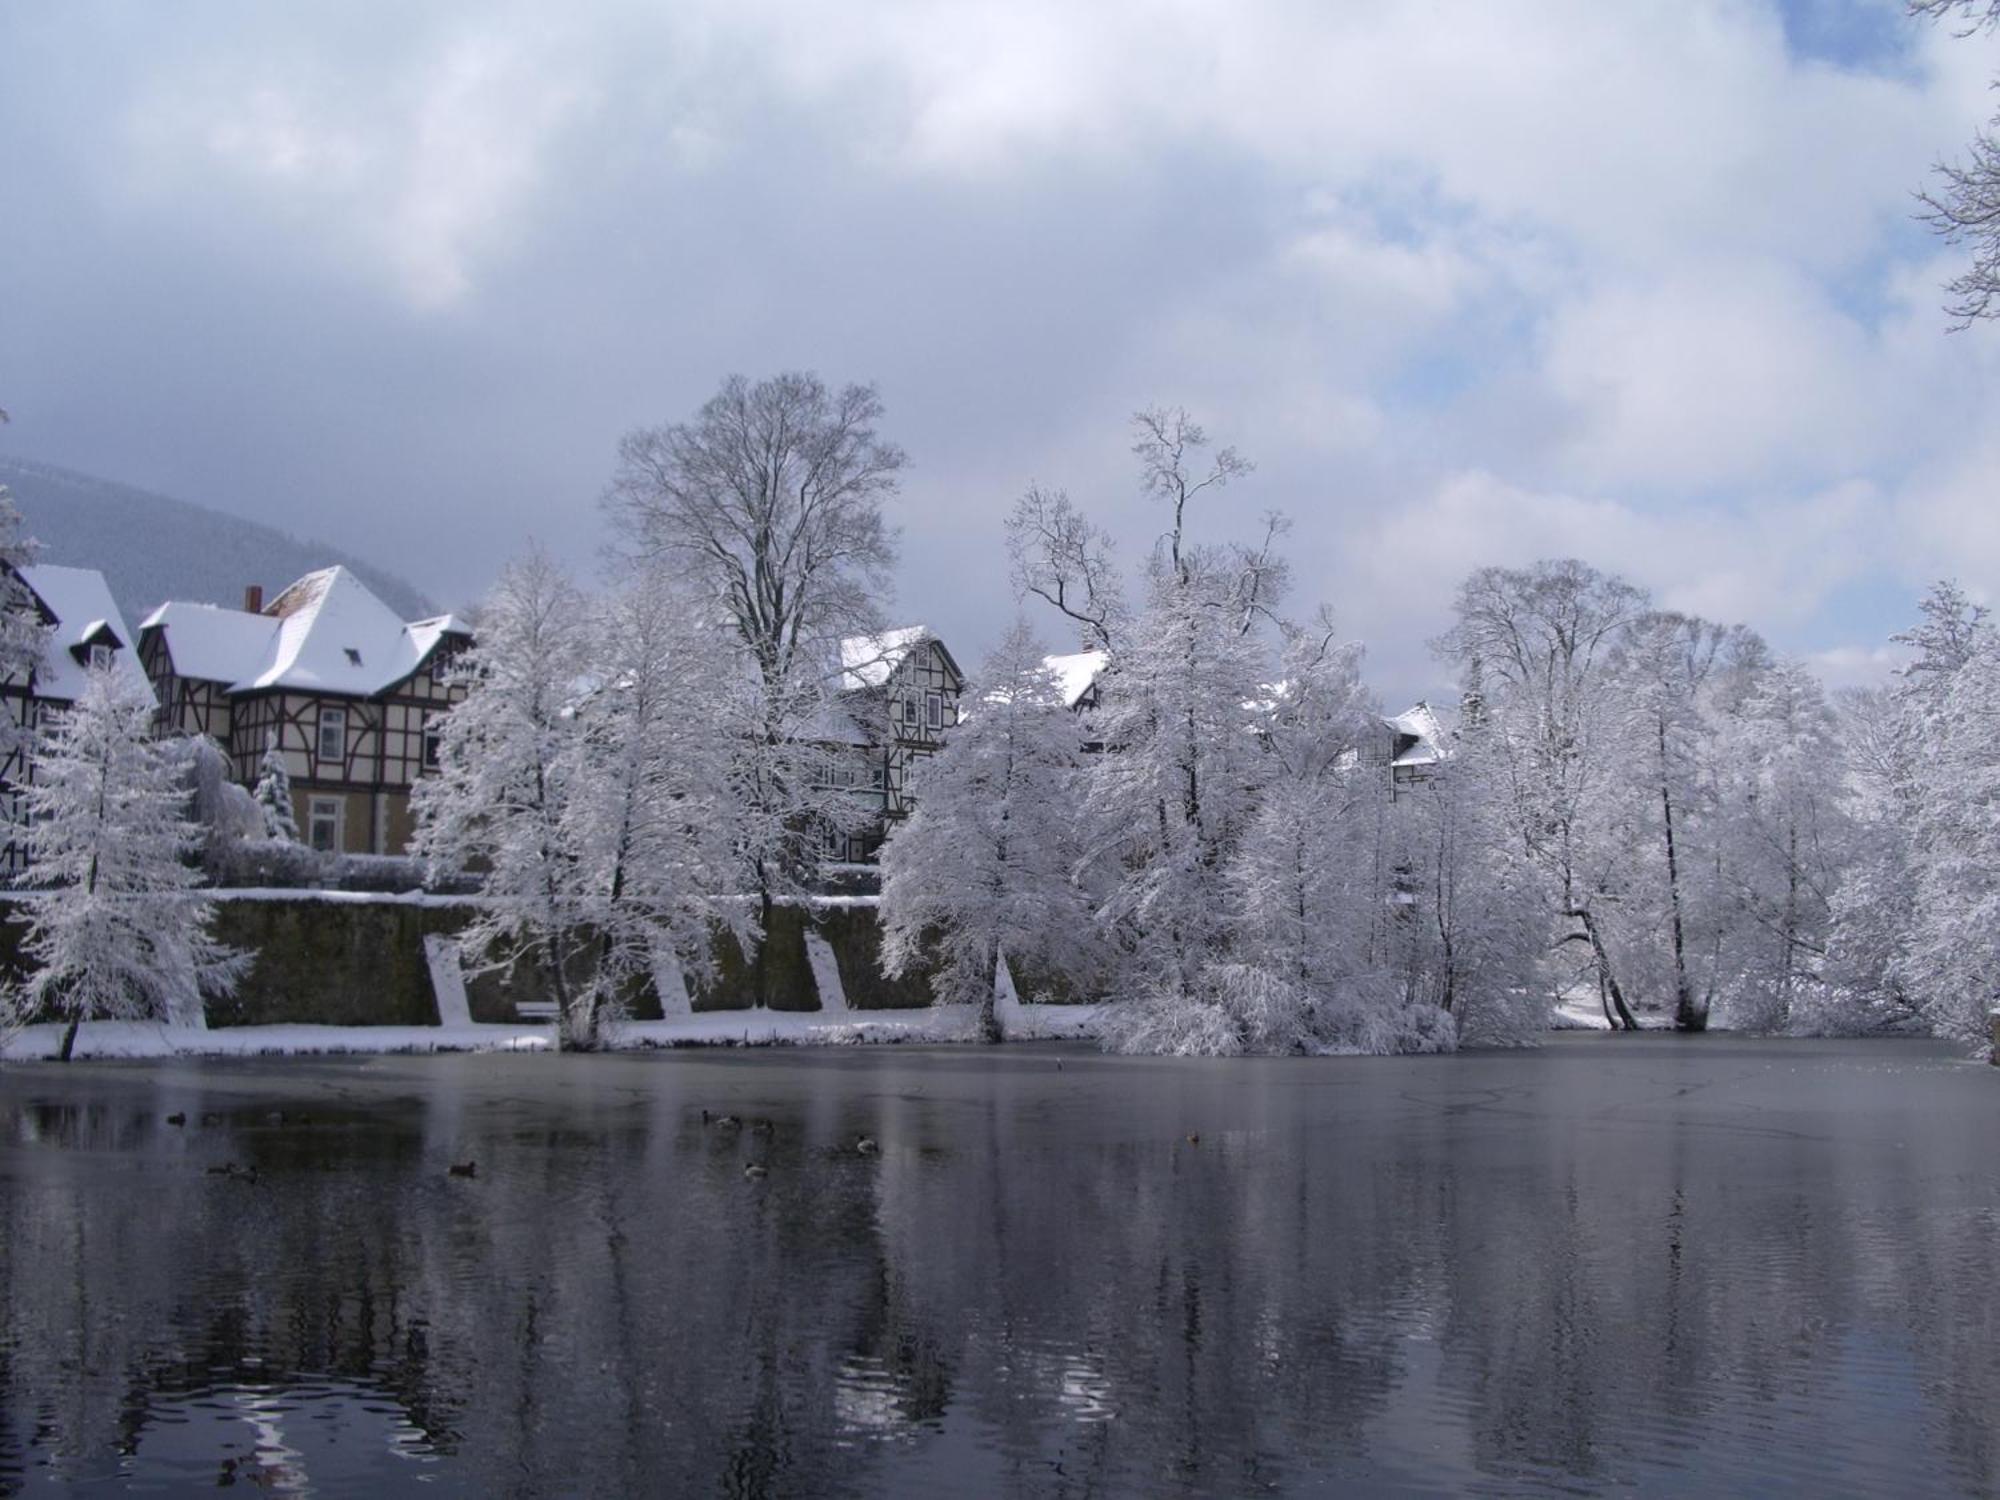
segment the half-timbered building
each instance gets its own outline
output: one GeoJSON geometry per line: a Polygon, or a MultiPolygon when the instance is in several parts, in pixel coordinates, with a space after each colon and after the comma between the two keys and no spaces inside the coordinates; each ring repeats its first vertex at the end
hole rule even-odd
{"type": "Polygon", "coordinates": [[[413,829],[409,797],[415,782],[437,764],[437,720],[465,694],[451,666],[472,641],[468,628],[450,615],[406,623],[344,567],[332,567],[300,578],[265,605],[259,590],[248,591],[243,610],[175,601],[159,607],[142,625],[138,651],[159,699],[163,732],[208,735],[225,748],[236,781],[254,787],[267,748],[275,744],[287,764],[298,826],[312,847],[336,853],[398,853],[406,849],[413,829]]]}
{"type": "Polygon", "coordinates": [[[916,767],[940,748],[946,735],[958,724],[965,677],[949,650],[924,627],[914,626],[842,640],[840,648],[841,708],[856,727],[852,748],[835,756],[836,776],[880,814],[870,827],[855,835],[831,835],[835,858],[860,862],[872,861],[891,823],[907,816],[913,804],[912,779],[916,767]]]}
{"type": "Polygon", "coordinates": [[[101,666],[128,673],[142,688],[146,682],[129,632],[101,572],[93,569],[36,563],[8,572],[23,585],[47,634],[41,660],[30,672],[13,674],[0,684],[8,723],[14,728],[4,759],[0,759],[0,869],[12,874],[26,868],[28,860],[22,829],[21,789],[33,779],[32,740],[51,714],[71,706],[82,693],[88,669],[101,666]]]}

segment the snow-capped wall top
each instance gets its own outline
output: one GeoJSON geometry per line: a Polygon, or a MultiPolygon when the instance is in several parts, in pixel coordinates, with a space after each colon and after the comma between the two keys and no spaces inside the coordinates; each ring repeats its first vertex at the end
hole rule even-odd
{"type": "Polygon", "coordinates": [[[873,635],[856,636],[843,639],[840,645],[843,690],[853,690],[885,684],[913,647],[931,637],[927,627],[917,625],[889,630],[873,635]]]}
{"type": "Polygon", "coordinates": [[[20,570],[20,577],[55,622],[44,658],[34,677],[37,696],[72,703],[82,694],[90,644],[112,646],[114,667],[142,684],[146,680],[134,649],[135,641],[125,624],[102,573],[94,569],[36,563],[20,570]]]}
{"type": "Polygon", "coordinates": [[[1065,707],[1074,708],[1089,691],[1108,664],[1109,654],[1102,650],[1088,650],[1082,652],[1044,657],[1044,666],[1057,677],[1065,707]]]}
{"type": "Polygon", "coordinates": [[[456,618],[448,615],[406,623],[343,566],[310,573],[280,592],[261,615],[184,602],[164,604],[145,621],[146,628],[161,627],[177,675],[227,684],[233,693],[275,689],[365,697],[383,692],[418,671],[444,636],[470,634],[456,618]]]}

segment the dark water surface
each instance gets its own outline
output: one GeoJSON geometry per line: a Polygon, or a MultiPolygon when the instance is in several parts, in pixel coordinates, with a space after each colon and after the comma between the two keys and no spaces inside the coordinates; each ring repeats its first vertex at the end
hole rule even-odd
{"type": "Polygon", "coordinates": [[[1580,1037],[1529,1053],[1398,1060],[1121,1061],[1063,1048],[713,1052],[583,1058],[501,1056],[15,1067],[0,1073],[0,1493],[249,1490],[282,1494],[604,1495],[1991,1494],[2000,1486],[2000,1075],[1929,1046],[1580,1037]]]}

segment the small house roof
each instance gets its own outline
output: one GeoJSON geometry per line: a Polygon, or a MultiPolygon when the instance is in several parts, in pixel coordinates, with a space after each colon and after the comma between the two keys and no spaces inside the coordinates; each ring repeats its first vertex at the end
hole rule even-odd
{"type": "Polygon", "coordinates": [[[1450,752],[1445,731],[1426,701],[1420,701],[1400,714],[1384,717],[1383,723],[1399,736],[1414,738],[1415,743],[1394,755],[1391,764],[1395,766],[1434,765],[1449,757],[1450,752]]]}
{"type": "Polygon", "coordinates": [[[151,690],[136,656],[122,649],[131,638],[102,573],[96,569],[32,563],[17,572],[52,621],[50,645],[35,673],[36,696],[72,703],[82,694],[88,658],[87,647],[92,644],[113,645],[115,669],[151,690]]]}
{"type": "Polygon", "coordinates": [[[932,637],[926,626],[915,625],[887,630],[876,634],[847,637],[840,641],[841,688],[848,691],[884,685],[915,646],[932,637]]]}
{"type": "Polygon", "coordinates": [[[1109,654],[1100,648],[1071,654],[1046,656],[1043,665],[1056,676],[1065,707],[1074,708],[1089,691],[1109,663],[1109,654]]]}

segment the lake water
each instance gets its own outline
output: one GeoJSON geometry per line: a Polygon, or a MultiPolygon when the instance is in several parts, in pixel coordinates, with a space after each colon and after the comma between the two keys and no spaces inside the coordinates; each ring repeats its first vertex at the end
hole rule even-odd
{"type": "Polygon", "coordinates": [[[1520,1053],[1392,1060],[1127,1061],[1064,1048],[715,1052],[15,1067],[0,1073],[0,1493],[178,1493],[230,1484],[274,1494],[667,1495],[1994,1494],[2000,1477],[2000,1074],[1921,1043],[1848,1044],[1587,1036],[1520,1053]]]}

